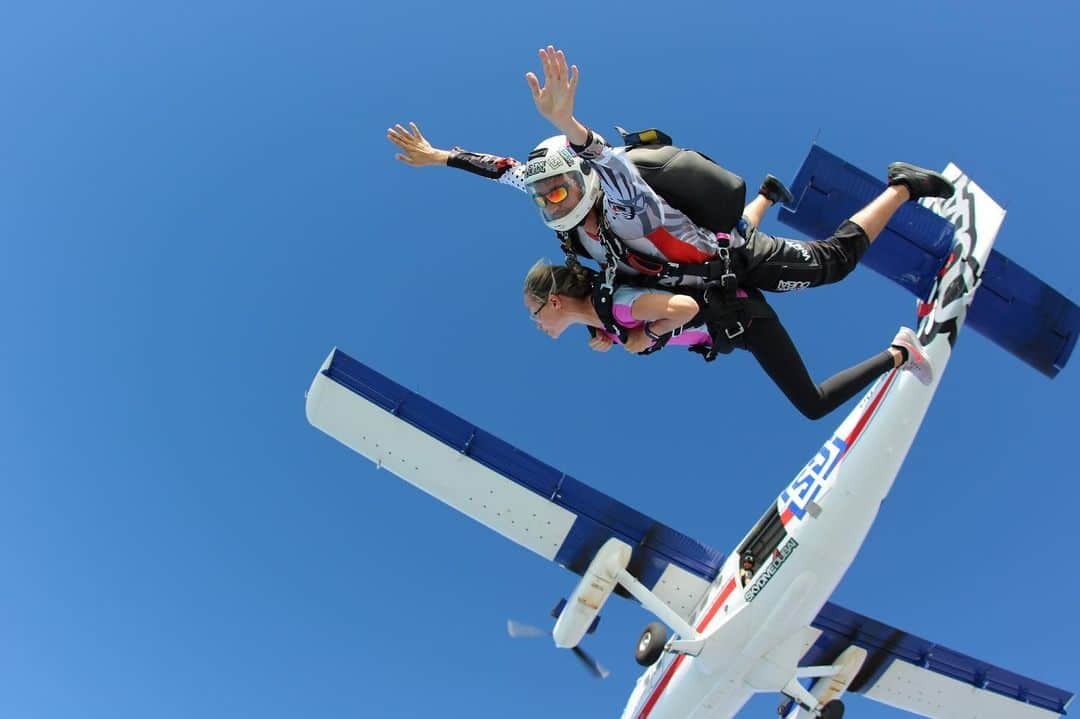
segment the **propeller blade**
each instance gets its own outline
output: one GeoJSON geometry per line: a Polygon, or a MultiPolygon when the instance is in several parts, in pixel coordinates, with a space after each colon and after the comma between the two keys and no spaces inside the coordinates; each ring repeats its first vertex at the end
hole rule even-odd
{"type": "Polygon", "coordinates": [[[609,671],[578,646],[572,648],[573,652],[591,672],[595,676],[601,679],[605,679],[610,675],[609,671]]]}
{"type": "MultiPolygon", "coordinates": [[[[532,625],[508,619],[507,624],[507,633],[512,638],[535,638],[551,635],[548,631],[532,625]]],[[[604,667],[587,653],[579,647],[575,647],[571,650],[594,676],[601,679],[605,679],[610,675],[610,671],[604,667]]]]}
{"type": "Polygon", "coordinates": [[[548,635],[548,632],[532,625],[526,624],[511,619],[507,619],[507,629],[508,635],[512,638],[534,638],[548,635]]]}

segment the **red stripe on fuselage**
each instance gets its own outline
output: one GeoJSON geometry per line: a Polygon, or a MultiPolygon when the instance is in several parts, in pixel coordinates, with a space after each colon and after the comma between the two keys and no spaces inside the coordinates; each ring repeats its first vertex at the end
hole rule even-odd
{"type": "Polygon", "coordinates": [[[780,517],[782,524],[786,526],[787,523],[791,520],[794,515],[789,506],[783,512],[780,517]]]}
{"type": "Polygon", "coordinates": [[[708,612],[699,623],[696,629],[699,633],[703,631],[715,616],[723,604],[733,592],[735,588],[735,580],[733,577],[724,588],[708,612]]]}
{"type": "MultiPolygon", "coordinates": [[[[679,655],[660,681],[638,715],[638,719],[646,719],[658,701],[662,693],[673,677],[676,671],[687,655],[679,655]]],[[[718,612],[721,607],[734,591],[735,587],[735,579],[733,578],[727,584],[697,626],[696,630],[699,634],[705,629],[718,612]]]]}
{"type": "MultiPolygon", "coordinates": [[[[884,384],[856,425],[845,439],[845,454],[862,433],[897,375],[897,371],[893,370],[887,378],[884,384]]],[[[674,661],[658,684],[638,715],[638,719],[646,719],[655,706],[664,690],[687,655],[680,655],[674,661]]],[[[697,627],[697,631],[701,633],[716,614],[724,603],[735,589],[734,577],[725,587],[697,627]]],[[[793,515],[789,507],[781,516],[782,523],[786,525],[793,515]]]]}
{"type": "Polygon", "coordinates": [[[671,261],[689,263],[700,263],[713,257],[701,251],[689,244],[679,239],[662,227],[660,227],[646,236],[656,247],[664,257],[671,261]]]}
{"type": "Polygon", "coordinates": [[[845,447],[844,454],[847,453],[866,427],[875,411],[897,375],[897,370],[893,369],[888,376],[884,385],[853,429],[845,439],[845,447]]]}

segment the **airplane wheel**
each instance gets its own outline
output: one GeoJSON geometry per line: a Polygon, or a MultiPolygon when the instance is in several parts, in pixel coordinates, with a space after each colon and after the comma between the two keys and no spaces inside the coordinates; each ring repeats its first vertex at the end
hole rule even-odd
{"type": "Polygon", "coordinates": [[[667,631],[664,625],[658,622],[648,624],[640,636],[635,653],[635,659],[639,665],[648,667],[655,663],[660,657],[667,642],[667,631]]]}
{"type": "Polygon", "coordinates": [[[820,719],[842,719],[844,712],[844,704],[839,700],[832,700],[825,704],[820,710],[820,719]]]}

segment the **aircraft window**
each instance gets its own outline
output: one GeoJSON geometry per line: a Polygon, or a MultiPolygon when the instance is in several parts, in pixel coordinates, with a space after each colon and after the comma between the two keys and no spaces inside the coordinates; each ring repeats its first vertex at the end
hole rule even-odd
{"type": "Polygon", "coordinates": [[[742,585],[746,585],[760,566],[764,558],[770,557],[787,534],[774,501],[769,509],[759,521],[738,550],[738,554],[741,558],[740,563],[739,574],[742,585]]]}

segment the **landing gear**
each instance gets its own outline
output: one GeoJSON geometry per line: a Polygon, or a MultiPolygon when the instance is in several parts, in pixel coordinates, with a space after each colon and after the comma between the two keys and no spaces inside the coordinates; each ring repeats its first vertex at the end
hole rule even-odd
{"type": "MultiPolygon", "coordinates": [[[[667,642],[667,631],[665,626],[658,622],[653,622],[646,627],[640,636],[635,653],[635,660],[639,665],[647,667],[655,663],[661,655],[667,642]]],[[[827,719],[834,719],[832,716],[827,719]]]]}
{"type": "Polygon", "coordinates": [[[820,719],[842,719],[844,712],[844,704],[839,700],[833,700],[828,702],[820,708],[819,713],[820,719]]]}
{"type": "MultiPolygon", "coordinates": [[[[818,708],[816,715],[820,719],[842,719],[845,709],[842,701],[837,699],[828,702],[818,708]]],[[[781,718],[786,716],[796,707],[796,701],[792,699],[788,699],[778,705],[778,714],[781,718]]],[[[802,708],[810,710],[805,704],[798,703],[802,708]]]]}

